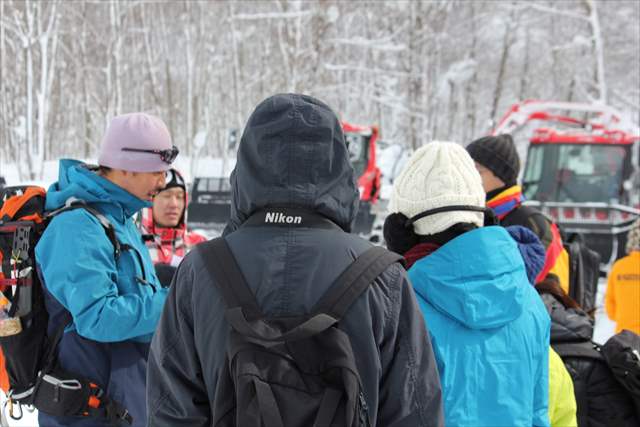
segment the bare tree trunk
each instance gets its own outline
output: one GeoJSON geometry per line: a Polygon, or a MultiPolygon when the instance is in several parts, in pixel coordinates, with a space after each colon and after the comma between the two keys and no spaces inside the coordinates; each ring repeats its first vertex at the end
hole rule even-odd
{"type": "Polygon", "coordinates": [[[187,1],[184,4],[185,20],[187,23],[184,29],[185,42],[185,58],[187,91],[186,102],[185,104],[187,112],[186,127],[186,155],[190,156],[192,153],[191,147],[194,134],[193,129],[193,106],[192,101],[194,94],[193,90],[194,82],[194,68],[195,62],[194,58],[192,32],[190,18],[191,2],[187,1]]]}
{"type": "Polygon", "coordinates": [[[417,31],[422,27],[417,24],[422,22],[417,17],[416,9],[417,3],[411,1],[409,9],[409,50],[408,54],[409,60],[408,64],[407,101],[407,106],[409,113],[409,139],[411,148],[414,150],[419,147],[416,131],[417,125],[417,119],[414,110],[418,104],[417,100],[420,89],[419,72],[419,67],[416,66],[416,60],[415,55],[417,31]]]}
{"type": "MultiPolygon", "coordinates": [[[[12,145],[11,142],[9,129],[10,125],[7,104],[7,94],[5,88],[5,58],[6,54],[5,47],[5,26],[1,24],[0,25],[0,120],[0,136],[6,143],[1,145],[2,151],[0,151],[0,165],[4,157],[8,161],[12,161],[11,151],[9,147],[12,145]]],[[[5,2],[0,1],[0,23],[2,23],[5,19],[5,2]]]]}
{"type": "MultiPolygon", "coordinates": [[[[558,94],[561,86],[559,82],[560,76],[562,75],[559,68],[559,54],[558,49],[550,49],[552,62],[551,69],[552,89],[551,94],[558,94]]],[[[556,41],[558,38],[556,27],[557,20],[555,14],[550,14],[549,18],[550,26],[550,39],[556,41]]],[[[550,0],[550,5],[552,5],[554,1],[550,0]]]]}
{"type": "MultiPolygon", "coordinates": [[[[277,26],[278,32],[278,39],[280,52],[282,57],[284,73],[284,82],[289,92],[295,91],[294,72],[295,65],[291,63],[292,59],[289,53],[289,39],[288,34],[285,34],[288,25],[286,20],[278,20],[277,26]]],[[[281,0],[276,3],[280,11],[284,13],[288,12],[287,3],[283,0],[281,0]]]]}
{"type": "Polygon", "coordinates": [[[233,93],[235,117],[234,127],[239,128],[242,123],[239,88],[242,83],[241,69],[235,23],[233,3],[229,3],[229,17],[231,29],[230,31],[232,40],[232,50],[233,66],[232,70],[233,82],[233,93]]]}
{"type": "Polygon", "coordinates": [[[521,101],[525,99],[527,94],[528,88],[528,78],[530,55],[530,35],[528,27],[525,34],[525,38],[524,57],[522,70],[520,76],[520,82],[518,94],[518,100],[521,101]]]}
{"type": "Polygon", "coordinates": [[[597,2],[593,0],[583,0],[589,14],[589,20],[592,32],[593,48],[596,62],[595,67],[596,83],[599,92],[597,100],[602,103],[606,104],[608,99],[608,93],[605,75],[604,54],[603,38],[600,24],[599,15],[597,9],[597,2]]]}
{"type": "MultiPolygon", "coordinates": [[[[302,27],[302,16],[303,15],[299,14],[295,21],[295,36],[294,63],[292,79],[292,85],[294,89],[294,92],[301,92],[302,90],[301,84],[300,71],[303,71],[302,65],[303,65],[300,61],[301,57],[303,28],[302,27]]],[[[295,11],[300,12],[302,3],[301,1],[294,2],[295,11]]]]}
{"type": "Polygon", "coordinates": [[[33,60],[32,53],[33,15],[33,2],[27,1],[25,5],[27,24],[27,32],[23,38],[23,46],[26,56],[25,60],[26,72],[26,93],[27,97],[26,116],[26,147],[27,167],[30,181],[35,179],[31,153],[32,153],[34,142],[33,139],[33,60]]]}
{"type": "MultiPolygon", "coordinates": [[[[468,122],[463,124],[464,131],[462,142],[466,144],[474,139],[476,134],[476,122],[477,118],[476,111],[476,102],[475,98],[478,94],[476,92],[478,76],[476,65],[472,76],[466,86],[465,97],[466,121],[468,122]]],[[[474,2],[469,2],[470,10],[471,34],[471,45],[469,53],[469,58],[474,61],[476,61],[477,40],[477,31],[476,16],[474,2]]]]}
{"type": "Polygon", "coordinates": [[[41,7],[42,3],[38,3],[38,42],[40,50],[40,88],[37,95],[38,112],[37,135],[37,145],[34,150],[38,177],[42,179],[44,165],[45,145],[45,135],[49,133],[47,127],[49,113],[50,95],[50,90],[52,83],[52,78],[55,68],[55,57],[57,46],[57,35],[55,26],[57,21],[57,3],[52,1],[46,30],[42,30],[42,24],[44,19],[41,7]],[[49,45],[50,39],[52,43],[51,58],[49,56],[49,45]]]}
{"type": "Polygon", "coordinates": [[[571,80],[568,88],[567,97],[567,102],[573,102],[574,98],[575,86],[576,82],[575,75],[571,80]]]}
{"type": "Polygon", "coordinates": [[[82,13],[82,28],[81,32],[82,36],[78,42],[79,43],[80,59],[80,65],[81,69],[76,71],[77,78],[81,79],[82,99],[83,106],[81,116],[82,114],[82,145],[84,158],[89,158],[92,153],[92,147],[94,143],[92,131],[92,122],[89,105],[90,101],[88,86],[88,80],[84,74],[87,68],[86,64],[87,54],[86,50],[87,30],[87,11],[86,4],[83,2],[82,13]]]}
{"type": "Polygon", "coordinates": [[[510,50],[514,42],[514,37],[512,37],[513,29],[512,24],[514,20],[514,13],[512,12],[509,21],[505,23],[505,30],[503,40],[503,46],[496,83],[496,88],[494,92],[494,96],[490,116],[492,127],[495,123],[497,111],[504,86],[504,80],[506,73],[506,67],[510,52],[510,50]]]}
{"type": "Polygon", "coordinates": [[[158,92],[160,86],[157,79],[154,64],[154,60],[152,57],[152,51],[150,39],[150,30],[147,21],[145,12],[146,8],[144,7],[139,7],[139,19],[141,27],[145,30],[143,36],[145,57],[147,65],[147,72],[150,88],[150,92],[153,98],[154,104],[159,106],[162,105],[161,96],[158,92]]]}
{"type": "Polygon", "coordinates": [[[457,115],[457,111],[458,107],[456,97],[456,86],[454,82],[450,80],[448,83],[449,85],[449,97],[447,109],[448,111],[448,126],[446,140],[454,140],[456,139],[453,134],[455,127],[455,120],[457,115]]]}
{"type": "MultiPolygon", "coordinates": [[[[161,46],[162,56],[164,59],[164,82],[165,88],[163,92],[165,94],[167,114],[167,125],[172,136],[176,138],[178,129],[175,115],[175,101],[173,95],[173,76],[172,76],[170,60],[172,55],[168,45],[168,37],[165,33],[165,37],[161,38],[161,46]]],[[[168,28],[168,23],[165,17],[165,8],[161,7],[159,11],[160,26],[164,29],[168,28]]]]}
{"type": "MultiPolygon", "coordinates": [[[[439,37],[435,37],[435,50],[434,48],[435,63],[431,70],[431,80],[432,84],[430,93],[435,93],[436,89],[436,83],[440,75],[442,56],[442,45],[439,37]]],[[[430,121],[431,123],[430,140],[437,140],[439,137],[439,116],[440,100],[436,95],[429,98],[433,101],[429,110],[431,117],[430,121]]]]}
{"type": "Polygon", "coordinates": [[[121,46],[123,41],[123,37],[120,26],[120,2],[111,0],[109,4],[109,11],[111,39],[110,42],[109,60],[107,65],[108,95],[110,98],[107,109],[107,117],[104,118],[108,120],[115,115],[122,113],[122,86],[120,65],[121,59],[121,46]]]}

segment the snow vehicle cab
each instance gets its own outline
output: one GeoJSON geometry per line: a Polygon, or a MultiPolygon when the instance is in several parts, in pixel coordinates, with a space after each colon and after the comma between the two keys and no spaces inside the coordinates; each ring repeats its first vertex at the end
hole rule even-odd
{"type": "Polygon", "coordinates": [[[624,255],[626,235],[634,219],[640,215],[640,170],[639,166],[640,148],[640,134],[637,127],[623,119],[622,114],[608,106],[560,102],[525,101],[512,107],[494,130],[492,134],[511,133],[520,149],[528,145],[522,176],[523,192],[528,204],[536,206],[556,221],[565,234],[581,234],[588,246],[599,253],[605,270],[618,258],[624,255]],[[544,127],[530,127],[528,143],[518,138],[515,133],[537,122],[544,122],[544,127]]]}
{"type": "Polygon", "coordinates": [[[379,199],[380,189],[381,172],[376,162],[376,142],[379,136],[379,131],[377,126],[357,126],[342,121],[345,138],[348,148],[351,162],[354,168],[357,177],[357,183],[360,194],[360,204],[356,221],[352,232],[366,234],[370,233],[375,219],[375,215],[372,209],[379,199]]]}
{"type": "Polygon", "coordinates": [[[187,208],[189,226],[194,229],[213,230],[220,234],[230,217],[231,207],[231,192],[229,179],[225,177],[208,177],[203,176],[195,178],[190,193],[191,199],[187,208]]]}

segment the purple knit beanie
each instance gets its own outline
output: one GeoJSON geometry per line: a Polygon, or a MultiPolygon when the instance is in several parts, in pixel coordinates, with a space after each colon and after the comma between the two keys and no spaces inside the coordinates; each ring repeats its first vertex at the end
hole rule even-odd
{"type": "Polygon", "coordinates": [[[168,156],[153,152],[153,150],[164,151],[167,155],[173,148],[170,134],[164,122],[159,118],[143,113],[131,113],[114,117],[110,123],[103,139],[98,160],[98,165],[133,172],[156,172],[169,170],[172,159],[168,156]]]}

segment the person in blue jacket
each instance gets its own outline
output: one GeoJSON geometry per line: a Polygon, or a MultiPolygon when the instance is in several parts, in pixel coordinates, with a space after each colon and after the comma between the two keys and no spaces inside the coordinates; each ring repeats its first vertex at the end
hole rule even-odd
{"type": "MultiPolygon", "coordinates": [[[[67,327],[59,345],[58,361],[63,369],[89,379],[103,389],[110,399],[119,403],[133,419],[133,427],[146,425],[146,372],[148,349],[166,298],[167,290],[161,287],[147,249],[131,216],[143,208],[151,206],[152,197],[165,186],[165,172],[177,155],[166,126],[160,119],[143,113],[134,113],[115,117],[111,122],[102,143],[97,169],[73,160],[60,160],[59,180],[49,188],[46,198],[46,210],[58,209],[75,198],[84,201],[112,224],[123,251],[116,259],[113,244],[96,216],[82,208],[64,212],[54,217],[35,248],[39,272],[46,292],[45,301],[50,316],[49,329],[50,334],[71,315],[71,321],[67,327]]],[[[39,412],[39,424],[46,426],[94,426],[109,425],[107,419],[76,416],[56,417],[39,412]]]]}
{"type": "Polygon", "coordinates": [[[432,142],[417,150],[394,185],[390,206],[391,215],[385,220],[384,235],[389,249],[404,254],[419,305],[427,322],[442,384],[446,426],[548,426],[548,359],[550,320],[545,308],[528,278],[523,258],[540,247],[528,247],[527,237],[498,226],[485,226],[485,196],[479,175],[465,149],[454,143],[432,142]]]}

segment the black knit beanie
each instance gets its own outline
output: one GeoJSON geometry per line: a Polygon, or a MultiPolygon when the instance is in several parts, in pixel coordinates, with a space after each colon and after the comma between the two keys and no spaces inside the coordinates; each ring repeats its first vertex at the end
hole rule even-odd
{"type": "Polygon", "coordinates": [[[165,176],[165,181],[166,185],[163,191],[175,187],[179,187],[186,191],[186,185],[184,179],[178,171],[174,169],[168,169],[165,176]]]}
{"type": "Polygon", "coordinates": [[[466,148],[469,154],[474,161],[485,167],[508,186],[516,185],[518,175],[520,168],[520,160],[511,135],[507,134],[502,134],[495,136],[489,136],[480,138],[470,143],[466,148]]]}

